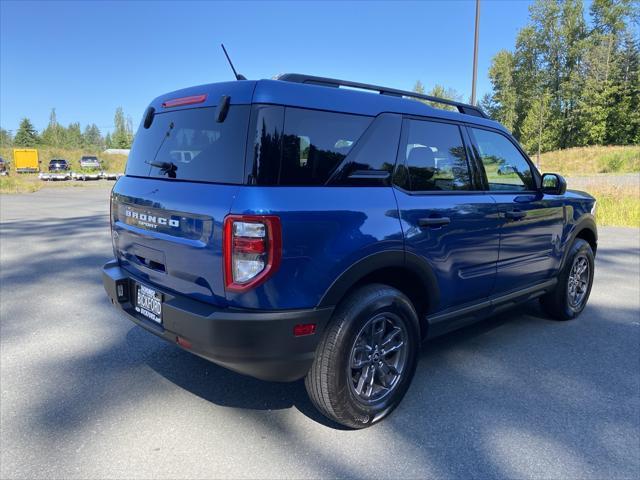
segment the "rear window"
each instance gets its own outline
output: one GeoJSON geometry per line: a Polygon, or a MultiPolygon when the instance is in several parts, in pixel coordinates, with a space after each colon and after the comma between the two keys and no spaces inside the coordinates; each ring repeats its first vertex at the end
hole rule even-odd
{"type": "Polygon", "coordinates": [[[126,175],[197,181],[238,184],[243,182],[245,145],[250,111],[249,105],[230,106],[227,116],[222,123],[216,122],[216,107],[177,110],[156,114],[150,127],[146,129],[141,125],[136,135],[127,164],[126,175]]]}
{"type": "Polygon", "coordinates": [[[349,153],[372,121],[371,117],[320,111],[289,107],[265,106],[255,106],[252,123],[253,138],[249,140],[253,158],[249,163],[249,180],[251,184],[270,185],[292,185],[309,186],[326,184],[332,174],[349,153]]]}

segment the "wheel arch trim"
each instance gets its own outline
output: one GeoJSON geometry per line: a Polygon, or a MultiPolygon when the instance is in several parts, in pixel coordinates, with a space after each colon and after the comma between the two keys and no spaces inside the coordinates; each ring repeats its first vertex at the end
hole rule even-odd
{"type": "Polygon", "coordinates": [[[425,295],[429,297],[429,311],[433,311],[439,303],[440,293],[436,277],[429,263],[419,255],[401,250],[390,250],[369,255],[354,263],[341,273],[325,292],[318,303],[318,307],[334,306],[341,300],[350,289],[365,277],[385,268],[400,268],[405,269],[415,274],[420,278],[425,295]]]}
{"type": "MultiPolygon", "coordinates": [[[[591,214],[587,213],[579,218],[567,239],[564,250],[559,271],[564,268],[571,246],[580,233],[586,230],[593,234],[594,240],[597,246],[598,234],[595,219],[591,214]]],[[[596,250],[594,250],[594,257],[596,253],[596,250]]]]}

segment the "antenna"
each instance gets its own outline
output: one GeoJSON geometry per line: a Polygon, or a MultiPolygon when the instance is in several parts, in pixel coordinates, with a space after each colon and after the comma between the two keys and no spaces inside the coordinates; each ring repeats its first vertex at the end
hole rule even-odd
{"type": "Polygon", "coordinates": [[[234,75],[237,81],[238,80],[246,80],[246,78],[242,74],[238,74],[235,69],[233,64],[226,50],[225,46],[221,42],[221,46],[226,57],[229,63],[234,75]]]}

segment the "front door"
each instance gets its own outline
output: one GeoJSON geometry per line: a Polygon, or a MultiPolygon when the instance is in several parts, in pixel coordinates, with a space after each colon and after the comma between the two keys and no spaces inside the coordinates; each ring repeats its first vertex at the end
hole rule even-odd
{"type": "Polygon", "coordinates": [[[525,288],[542,282],[552,277],[558,269],[561,258],[561,243],[564,225],[564,209],[562,199],[551,195],[543,195],[538,186],[537,173],[528,159],[506,135],[492,130],[470,127],[469,132],[484,171],[483,177],[487,188],[496,202],[501,218],[500,252],[497,267],[495,290],[497,294],[525,288]]]}
{"type": "Polygon", "coordinates": [[[478,188],[475,182],[470,156],[471,151],[463,141],[463,132],[457,124],[413,119],[404,119],[396,172],[394,176],[396,196],[408,255],[417,255],[429,264],[436,278],[440,289],[438,305],[432,305],[430,314],[486,300],[494,285],[499,246],[499,229],[501,221],[497,214],[496,203],[489,193],[478,188]]]}

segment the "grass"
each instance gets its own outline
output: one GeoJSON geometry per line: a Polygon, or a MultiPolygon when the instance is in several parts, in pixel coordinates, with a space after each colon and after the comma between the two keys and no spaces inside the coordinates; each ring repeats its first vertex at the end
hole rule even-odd
{"type": "Polygon", "coordinates": [[[568,176],[586,176],[596,174],[616,173],[620,174],[640,172],[640,146],[593,146],[589,147],[579,147],[545,153],[540,156],[540,171],[545,172],[553,172],[568,176]]]}
{"type": "Polygon", "coordinates": [[[587,185],[584,190],[596,198],[597,202],[596,213],[596,218],[598,226],[619,226],[640,228],[640,186],[636,185],[626,185],[622,186],[613,184],[595,184],[587,185]]]}
{"type": "Polygon", "coordinates": [[[30,193],[39,190],[42,186],[41,184],[36,177],[34,182],[34,175],[27,175],[21,176],[12,175],[10,176],[0,176],[0,193],[7,193],[11,194],[22,193],[30,193]]]}

